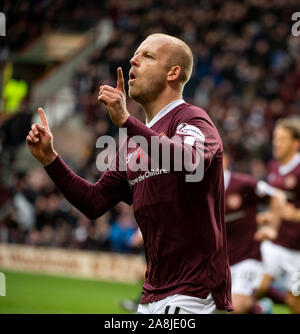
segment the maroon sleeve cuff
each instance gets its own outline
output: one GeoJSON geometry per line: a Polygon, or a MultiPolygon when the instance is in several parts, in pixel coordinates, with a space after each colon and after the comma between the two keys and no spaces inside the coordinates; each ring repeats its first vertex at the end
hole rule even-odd
{"type": "Polygon", "coordinates": [[[44,167],[44,168],[50,177],[54,180],[56,180],[64,176],[69,170],[69,168],[64,162],[58,154],[56,158],[56,159],[48,165],[44,167]]]}

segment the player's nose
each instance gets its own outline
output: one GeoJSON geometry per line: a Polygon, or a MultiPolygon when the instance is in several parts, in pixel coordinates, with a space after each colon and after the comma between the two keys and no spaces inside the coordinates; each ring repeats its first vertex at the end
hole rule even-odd
{"type": "Polygon", "coordinates": [[[137,55],[133,56],[130,60],[131,67],[132,66],[138,66],[139,62],[138,60],[138,56],[137,55]]]}

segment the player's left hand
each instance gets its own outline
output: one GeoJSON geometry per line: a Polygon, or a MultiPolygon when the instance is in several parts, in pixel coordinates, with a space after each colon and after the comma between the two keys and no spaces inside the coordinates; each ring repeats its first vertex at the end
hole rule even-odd
{"type": "Polygon", "coordinates": [[[120,66],[117,71],[117,86],[116,88],[106,85],[100,86],[98,96],[98,101],[105,104],[109,112],[110,117],[113,123],[120,127],[125,123],[130,115],[126,107],[126,94],[124,86],[124,79],[122,69],[120,66]]]}
{"type": "Polygon", "coordinates": [[[265,240],[275,240],[277,237],[278,233],[276,229],[270,226],[265,225],[260,227],[259,227],[254,236],[254,239],[257,241],[261,242],[265,240]]]}
{"type": "Polygon", "coordinates": [[[263,212],[259,212],[256,216],[256,220],[258,225],[260,226],[267,225],[271,225],[274,219],[274,217],[271,211],[265,211],[263,212]]]}

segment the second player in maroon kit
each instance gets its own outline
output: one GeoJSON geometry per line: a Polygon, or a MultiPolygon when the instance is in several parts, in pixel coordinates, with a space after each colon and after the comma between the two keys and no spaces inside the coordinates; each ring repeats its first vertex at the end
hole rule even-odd
{"type": "MultiPolygon", "coordinates": [[[[272,161],[269,166],[269,171],[268,182],[272,185],[284,191],[286,197],[289,204],[296,208],[300,208],[300,152],[294,156],[294,157],[288,164],[284,166],[280,166],[278,161],[272,161]]],[[[300,251],[300,224],[288,220],[283,217],[283,219],[279,229],[278,236],[274,242],[274,243],[290,249],[292,249],[300,251]]]]}
{"type": "Polygon", "coordinates": [[[255,234],[258,228],[256,218],[258,211],[258,205],[266,203],[264,195],[259,196],[257,190],[257,181],[249,175],[226,170],[225,175],[225,217],[227,234],[228,254],[230,265],[233,265],[244,260],[249,258],[259,260],[261,259],[260,250],[260,242],[255,240],[255,234]]]}
{"type": "Polygon", "coordinates": [[[284,286],[286,290],[284,301],[291,309],[295,313],[300,313],[300,219],[300,155],[299,151],[300,147],[300,119],[279,119],[274,129],[273,136],[273,155],[275,160],[270,163],[269,170],[268,182],[274,186],[282,190],[285,194],[287,202],[282,211],[281,216],[282,220],[279,229],[277,238],[273,242],[268,241],[264,241],[261,248],[265,270],[265,273],[260,290],[263,294],[267,290],[273,280],[284,277],[284,286]]]}
{"type": "MultiPolygon", "coordinates": [[[[232,287],[233,305],[235,313],[263,313],[262,307],[256,303],[254,294],[255,290],[259,285],[263,274],[261,263],[260,244],[260,240],[256,240],[258,236],[258,225],[256,219],[258,212],[259,205],[267,206],[270,196],[276,200],[277,190],[271,187],[263,181],[258,181],[250,175],[231,171],[227,168],[229,164],[229,158],[227,152],[224,156],[225,207],[225,218],[227,235],[228,255],[231,268],[232,278],[232,287]]],[[[270,227],[264,227],[265,233],[270,231],[270,227]]],[[[262,236],[262,229],[259,232],[262,236]]]]}

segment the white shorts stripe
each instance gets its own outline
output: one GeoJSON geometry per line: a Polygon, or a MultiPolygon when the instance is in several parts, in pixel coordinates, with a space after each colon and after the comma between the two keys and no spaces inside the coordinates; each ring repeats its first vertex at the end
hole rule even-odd
{"type": "Polygon", "coordinates": [[[141,314],[197,314],[223,314],[228,312],[217,309],[215,303],[211,294],[210,293],[206,299],[202,299],[195,297],[178,294],[174,294],[176,295],[169,296],[161,300],[145,304],[139,304],[137,312],[141,314]]]}

